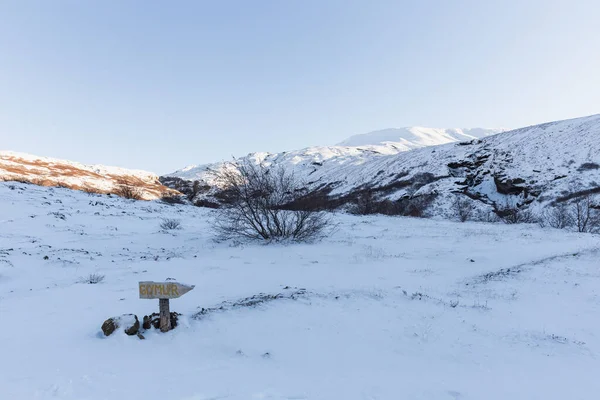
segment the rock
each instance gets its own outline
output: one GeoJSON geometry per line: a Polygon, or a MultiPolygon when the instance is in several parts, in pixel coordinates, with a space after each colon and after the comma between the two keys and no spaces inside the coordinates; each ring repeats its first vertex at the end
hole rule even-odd
{"type": "Polygon", "coordinates": [[[138,333],[140,327],[140,323],[137,316],[133,314],[124,314],[118,317],[113,317],[108,319],[103,323],[101,328],[105,336],[109,336],[117,330],[117,329],[122,328],[124,332],[128,335],[132,336],[138,333]]]}
{"type": "Polygon", "coordinates": [[[101,328],[105,336],[109,336],[116,330],[118,326],[114,318],[109,318],[103,323],[101,328]]]}
{"type": "Polygon", "coordinates": [[[497,175],[494,178],[494,182],[498,193],[506,195],[519,195],[524,192],[527,197],[528,191],[527,187],[523,186],[519,186],[526,182],[521,178],[508,179],[503,176],[497,175]]]}
{"type": "MultiPolygon", "coordinates": [[[[143,329],[147,330],[152,328],[159,329],[160,327],[160,322],[159,313],[152,313],[151,315],[147,315],[143,317],[143,321],[142,325],[143,329]]],[[[170,315],[171,329],[174,329],[177,325],[178,317],[182,314],[175,312],[171,312],[170,315]]]]}

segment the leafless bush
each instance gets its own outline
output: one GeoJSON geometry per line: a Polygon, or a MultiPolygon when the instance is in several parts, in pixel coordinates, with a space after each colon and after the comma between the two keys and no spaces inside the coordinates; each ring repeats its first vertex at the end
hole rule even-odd
{"type": "Polygon", "coordinates": [[[471,219],[473,215],[474,211],[473,205],[469,199],[464,196],[457,194],[453,203],[452,207],[455,215],[460,222],[465,222],[471,219]]]}
{"type": "Polygon", "coordinates": [[[529,210],[520,208],[519,206],[506,201],[506,203],[501,206],[495,205],[495,212],[500,219],[504,222],[508,224],[527,223],[535,223],[537,219],[529,210]]]}
{"type": "Polygon", "coordinates": [[[165,193],[161,198],[161,202],[171,205],[180,204],[186,204],[186,201],[185,201],[183,196],[175,194],[169,193],[165,193]]]}
{"type": "Polygon", "coordinates": [[[553,207],[545,209],[541,216],[539,222],[542,227],[550,227],[558,229],[565,229],[574,225],[574,221],[572,213],[565,204],[559,204],[553,207]]]}
{"type": "Polygon", "coordinates": [[[421,218],[429,217],[428,211],[429,207],[436,195],[428,195],[414,196],[404,200],[401,204],[405,205],[404,206],[404,211],[402,215],[421,218]]]}
{"type": "Polygon", "coordinates": [[[359,215],[368,215],[378,213],[378,203],[375,199],[373,192],[369,190],[359,194],[356,200],[356,203],[351,206],[350,211],[352,214],[359,215]]]}
{"type": "Polygon", "coordinates": [[[142,191],[137,187],[126,184],[120,184],[115,188],[114,194],[127,199],[141,200],[143,196],[142,191]]]}
{"type": "Polygon", "coordinates": [[[593,206],[591,195],[576,198],[572,203],[572,217],[574,220],[574,224],[578,231],[579,232],[596,233],[600,232],[600,211],[593,206]]]}
{"type": "Polygon", "coordinates": [[[97,274],[90,274],[89,276],[80,278],[79,283],[93,284],[97,284],[101,282],[105,279],[105,275],[97,274]]]}
{"type": "Polygon", "coordinates": [[[307,209],[289,209],[291,205],[304,195],[304,185],[291,173],[281,167],[269,168],[261,164],[255,164],[248,160],[230,163],[227,167],[212,172],[216,180],[223,188],[224,205],[219,209],[214,228],[219,238],[223,239],[238,238],[265,240],[273,240],[288,239],[296,241],[310,241],[322,237],[331,220],[324,213],[307,209]]]}
{"type": "Polygon", "coordinates": [[[379,214],[393,216],[427,217],[429,208],[436,196],[435,194],[429,194],[402,198],[395,201],[387,199],[376,201],[372,192],[366,192],[360,195],[350,210],[354,214],[360,215],[379,214]]]}
{"type": "Polygon", "coordinates": [[[102,194],[102,190],[101,192],[100,190],[90,186],[83,186],[81,189],[81,190],[90,195],[97,195],[102,194]]]}
{"type": "Polygon", "coordinates": [[[598,163],[592,162],[588,162],[581,164],[577,171],[582,171],[599,169],[600,167],[600,166],[598,163]]]}
{"type": "Polygon", "coordinates": [[[174,219],[163,219],[159,227],[163,230],[177,230],[182,229],[180,220],[174,219]]]}
{"type": "Polygon", "coordinates": [[[489,223],[496,223],[500,222],[500,219],[496,213],[490,210],[479,210],[475,215],[476,220],[479,221],[489,223]]]}

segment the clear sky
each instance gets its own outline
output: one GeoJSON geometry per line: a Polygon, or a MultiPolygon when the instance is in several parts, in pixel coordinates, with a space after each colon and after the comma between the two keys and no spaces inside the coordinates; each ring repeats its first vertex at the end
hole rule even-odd
{"type": "Polygon", "coordinates": [[[418,125],[436,127],[517,127],[555,120],[600,113],[600,1],[506,0],[499,1],[303,0],[135,1],[121,0],[0,0],[0,149],[166,173],[186,165],[216,161],[257,151],[278,151],[336,143],[352,135],[384,128],[418,125]]]}

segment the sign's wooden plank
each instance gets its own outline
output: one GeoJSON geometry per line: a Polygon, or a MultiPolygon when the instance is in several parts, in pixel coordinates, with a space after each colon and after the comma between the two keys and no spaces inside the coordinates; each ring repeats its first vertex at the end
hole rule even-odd
{"type": "Polygon", "coordinates": [[[176,282],[156,282],[147,281],[143,282],[139,282],[139,297],[142,299],[172,299],[177,298],[190,291],[196,286],[192,285],[187,285],[176,282]]]}

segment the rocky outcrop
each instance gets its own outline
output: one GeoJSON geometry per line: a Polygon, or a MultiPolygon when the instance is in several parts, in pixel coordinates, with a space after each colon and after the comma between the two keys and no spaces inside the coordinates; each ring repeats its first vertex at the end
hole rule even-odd
{"type": "Polygon", "coordinates": [[[518,178],[510,179],[503,176],[498,176],[494,176],[494,182],[496,186],[497,192],[506,195],[518,195],[523,194],[527,195],[527,186],[525,185],[526,181],[522,178],[518,178]]]}
{"type": "Polygon", "coordinates": [[[138,334],[140,326],[140,323],[137,316],[133,314],[124,314],[118,317],[112,317],[108,319],[102,324],[101,329],[105,336],[109,336],[119,329],[122,329],[127,335],[132,336],[138,334]]]}

